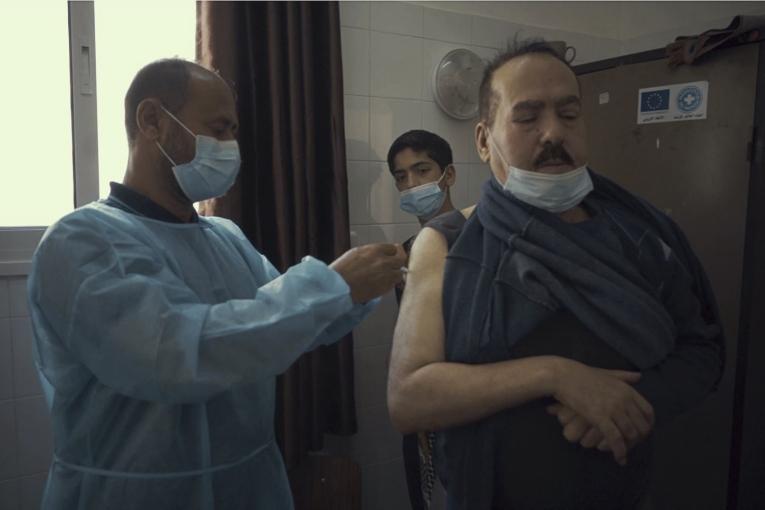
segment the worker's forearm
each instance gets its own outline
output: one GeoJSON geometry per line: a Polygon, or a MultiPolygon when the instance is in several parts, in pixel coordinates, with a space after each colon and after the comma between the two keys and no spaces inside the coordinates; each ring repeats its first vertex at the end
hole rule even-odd
{"type": "Polygon", "coordinates": [[[477,365],[443,362],[427,364],[397,381],[390,380],[388,390],[388,405],[394,426],[403,433],[427,430],[437,430],[475,421],[512,407],[554,394],[561,365],[561,359],[553,356],[538,356],[489,364],[477,365]]]}

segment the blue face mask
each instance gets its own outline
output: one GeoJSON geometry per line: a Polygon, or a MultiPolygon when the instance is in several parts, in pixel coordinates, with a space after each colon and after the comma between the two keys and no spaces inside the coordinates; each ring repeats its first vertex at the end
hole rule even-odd
{"type": "Polygon", "coordinates": [[[570,209],[578,205],[594,188],[586,165],[562,174],[546,174],[538,172],[524,170],[508,164],[490,132],[489,137],[507,170],[506,182],[502,183],[504,189],[520,200],[526,203],[553,213],[559,213],[570,209]]]}
{"type": "Polygon", "coordinates": [[[508,176],[503,188],[524,202],[553,213],[559,213],[571,209],[579,204],[594,187],[586,165],[565,173],[556,175],[527,171],[508,165],[508,176]]]}
{"type": "Polygon", "coordinates": [[[162,106],[163,110],[196,139],[195,157],[187,163],[177,165],[157,141],[157,146],[165,157],[170,161],[176,179],[182,191],[192,202],[196,202],[221,196],[225,194],[235,182],[241,162],[238,144],[236,140],[221,141],[209,136],[196,135],[176,117],[162,106]]]}
{"type": "Polygon", "coordinates": [[[424,184],[401,192],[400,201],[400,208],[405,212],[416,215],[419,218],[427,221],[433,217],[441,208],[446,198],[446,192],[440,188],[439,184],[446,174],[445,170],[438,181],[424,184]]]}

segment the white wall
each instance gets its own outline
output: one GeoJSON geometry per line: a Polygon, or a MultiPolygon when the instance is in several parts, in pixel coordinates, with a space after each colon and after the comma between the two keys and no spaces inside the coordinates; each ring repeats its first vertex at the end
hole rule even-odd
{"type": "Polygon", "coordinates": [[[467,2],[437,1],[416,1],[412,3],[431,8],[490,18],[522,25],[541,27],[581,33],[609,39],[619,39],[619,24],[622,2],[574,1],[471,1],[467,2]]]}
{"type": "Polygon", "coordinates": [[[26,299],[26,277],[0,277],[0,510],[31,510],[40,508],[41,497],[52,453],[52,435],[50,421],[41,388],[33,364],[31,323],[28,315],[26,299]]]}

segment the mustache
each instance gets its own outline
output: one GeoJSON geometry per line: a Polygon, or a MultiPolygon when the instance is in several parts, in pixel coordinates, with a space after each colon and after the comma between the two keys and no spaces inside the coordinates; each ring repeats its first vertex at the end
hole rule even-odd
{"type": "Polygon", "coordinates": [[[534,162],[534,166],[537,167],[541,166],[551,160],[556,160],[564,162],[562,163],[573,165],[573,159],[563,146],[562,143],[554,144],[550,143],[546,143],[543,147],[542,151],[534,162]]]}

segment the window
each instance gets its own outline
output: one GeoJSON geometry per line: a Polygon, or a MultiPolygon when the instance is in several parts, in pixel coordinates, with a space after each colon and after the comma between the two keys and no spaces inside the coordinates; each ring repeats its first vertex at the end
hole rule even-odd
{"type": "Polygon", "coordinates": [[[95,38],[98,55],[98,146],[99,196],[103,198],[109,194],[109,181],[121,182],[128,158],[127,142],[124,125],[124,96],[136,72],[147,63],[161,58],[178,57],[193,61],[195,57],[195,41],[196,7],[194,1],[172,1],[164,0],[160,2],[95,2],[95,38]]]}
{"type": "Polygon", "coordinates": [[[14,227],[47,225],[73,208],[73,194],[72,131],[71,126],[69,37],[67,23],[67,2],[8,2],[0,6],[0,47],[4,48],[3,77],[3,121],[0,125],[0,138],[6,159],[0,164],[2,197],[0,201],[0,226],[14,227]]]}
{"type": "Polygon", "coordinates": [[[0,188],[3,192],[0,202],[0,274],[22,274],[37,241],[46,227],[71,210],[108,194],[109,181],[121,181],[127,164],[127,143],[124,128],[124,95],[135,73],[144,65],[159,58],[176,57],[193,60],[195,56],[196,4],[195,0],[171,0],[155,1],[138,0],[131,2],[10,2],[0,5],[0,42],[5,49],[3,91],[5,120],[0,128],[0,139],[8,157],[2,164],[0,188]]]}

